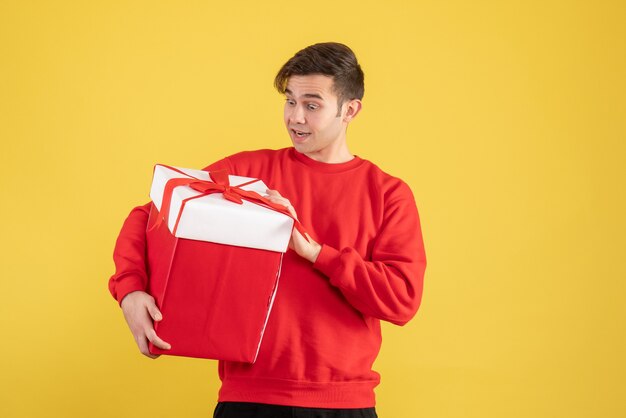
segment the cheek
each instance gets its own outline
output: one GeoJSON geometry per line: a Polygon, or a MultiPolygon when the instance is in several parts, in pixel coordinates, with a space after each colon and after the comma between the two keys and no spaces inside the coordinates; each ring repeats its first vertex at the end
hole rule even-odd
{"type": "Polygon", "coordinates": [[[319,131],[324,130],[324,127],[323,118],[320,117],[320,115],[312,114],[308,116],[307,120],[307,124],[311,130],[319,131]]]}
{"type": "Polygon", "coordinates": [[[333,119],[331,118],[325,117],[323,118],[321,117],[317,120],[315,125],[318,131],[322,131],[327,132],[333,131],[335,129],[335,125],[333,119]]]}

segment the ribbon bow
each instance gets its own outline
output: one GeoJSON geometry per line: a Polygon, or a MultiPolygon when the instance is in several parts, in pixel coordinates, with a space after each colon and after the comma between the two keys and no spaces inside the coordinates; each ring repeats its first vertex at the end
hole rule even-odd
{"type": "Polygon", "coordinates": [[[251,184],[260,180],[257,179],[234,186],[230,186],[228,172],[224,170],[213,171],[209,173],[210,177],[213,181],[198,179],[175,168],[165,165],[161,166],[172,170],[186,176],[186,178],[175,178],[167,181],[164,190],[161,208],[158,220],[151,229],[158,227],[163,221],[167,222],[169,218],[169,214],[172,196],[174,188],[181,186],[188,186],[201,193],[200,194],[183,200],[172,233],[175,235],[179,222],[185,206],[188,201],[206,196],[215,193],[222,193],[224,198],[236,204],[243,204],[244,200],[259,205],[286,215],[294,220],[294,226],[308,242],[309,240],[304,227],[295,217],[291,215],[286,207],[273,202],[256,192],[242,189],[241,187],[251,184]]]}

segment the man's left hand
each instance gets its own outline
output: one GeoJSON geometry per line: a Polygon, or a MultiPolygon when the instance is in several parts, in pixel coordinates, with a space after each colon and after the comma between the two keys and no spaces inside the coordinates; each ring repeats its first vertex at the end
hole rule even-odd
{"type": "MultiPolygon", "coordinates": [[[[313,263],[315,262],[321,250],[321,245],[316,242],[307,234],[308,242],[300,233],[296,228],[293,228],[292,235],[289,244],[289,248],[295,251],[297,254],[313,263]]],[[[282,197],[277,190],[267,190],[268,195],[267,198],[274,203],[275,203],[285,206],[293,217],[298,220],[297,214],[294,208],[288,199],[282,197]]]]}

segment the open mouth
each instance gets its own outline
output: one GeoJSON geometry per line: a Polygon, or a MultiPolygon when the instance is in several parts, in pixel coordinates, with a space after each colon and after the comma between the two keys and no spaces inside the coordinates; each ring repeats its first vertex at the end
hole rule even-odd
{"type": "Polygon", "coordinates": [[[295,136],[299,138],[304,138],[309,136],[310,134],[309,132],[299,131],[300,130],[291,129],[295,136]]]}

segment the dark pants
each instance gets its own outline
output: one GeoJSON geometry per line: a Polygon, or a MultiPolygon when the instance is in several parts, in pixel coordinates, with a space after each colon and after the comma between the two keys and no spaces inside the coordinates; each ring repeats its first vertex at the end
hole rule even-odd
{"type": "Polygon", "coordinates": [[[297,407],[240,402],[220,402],[216,407],[213,418],[378,418],[374,408],[350,409],[334,409],[312,408],[297,407]]]}

